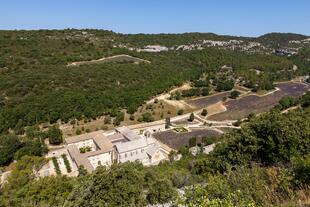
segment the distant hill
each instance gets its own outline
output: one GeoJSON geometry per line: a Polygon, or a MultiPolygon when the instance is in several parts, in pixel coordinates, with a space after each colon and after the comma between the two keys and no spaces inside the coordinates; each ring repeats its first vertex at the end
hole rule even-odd
{"type": "Polygon", "coordinates": [[[163,34],[130,34],[124,35],[124,37],[128,43],[129,43],[136,46],[155,45],[163,45],[169,47],[177,45],[190,44],[194,43],[200,40],[226,41],[234,39],[235,40],[253,40],[253,38],[224,35],[220,35],[213,33],[191,33],[171,34],[167,34],[161,33],[163,34]]]}
{"type": "Polygon", "coordinates": [[[244,37],[240,36],[220,35],[213,33],[182,33],[178,34],[128,34],[122,35],[124,42],[128,43],[132,46],[141,47],[147,45],[162,45],[168,47],[179,45],[185,45],[194,44],[202,40],[224,41],[235,40],[241,40],[247,42],[251,41],[254,42],[258,42],[264,45],[273,49],[280,47],[285,47],[289,45],[289,41],[294,40],[303,40],[310,37],[305,35],[292,33],[268,33],[258,37],[244,37]]]}
{"type": "Polygon", "coordinates": [[[310,37],[301,34],[289,33],[270,33],[257,37],[256,40],[258,42],[272,46],[285,46],[290,42],[288,41],[297,40],[302,40],[310,37]]]}

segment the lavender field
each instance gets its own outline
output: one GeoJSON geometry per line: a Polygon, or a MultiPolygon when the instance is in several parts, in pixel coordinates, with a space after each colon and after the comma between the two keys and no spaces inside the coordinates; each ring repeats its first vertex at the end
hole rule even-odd
{"type": "Polygon", "coordinates": [[[251,113],[259,113],[267,111],[271,109],[278,104],[279,100],[284,97],[289,96],[293,97],[297,97],[302,95],[310,89],[309,85],[298,83],[289,82],[287,83],[280,83],[276,85],[280,90],[268,95],[264,96],[249,95],[236,100],[228,100],[225,104],[227,111],[217,114],[208,117],[209,120],[214,120],[218,121],[227,120],[234,120],[243,118],[247,117],[251,113]]]}
{"type": "Polygon", "coordinates": [[[231,92],[229,91],[225,92],[223,92],[215,95],[204,97],[188,100],[187,103],[197,108],[203,108],[216,103],[222,101],[224,97],[229,97],[231,92]]]}
{"type": "Polygon", "coordinates": [[[154,137],[163,143],[167,145],[172,148],[177,150],[184,146],[188,145],[189,141],[192,137],[196,137],[198,142],[203,137],[217,137],[221,136],[221,135],[218,131],[210,129],[194,129],[190,132],[184,133],[177,133],[172,130],[170,130],[153,134],[154,137]]]}

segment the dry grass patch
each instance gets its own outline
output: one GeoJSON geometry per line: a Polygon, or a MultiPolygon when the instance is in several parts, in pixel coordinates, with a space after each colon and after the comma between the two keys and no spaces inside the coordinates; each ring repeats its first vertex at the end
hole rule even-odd
{"type": "Polygon", "coordinates": [[[104,57],[96,60],[84,61],[73,62],[68,64],[67,66],[69,67],[76,66],[92,64],[98,64],[111,62],[114,63],[133,63],[138,64],[143,62],[146,63],[150,63],[150,61],[145,60],[135,57],[134,57],[127,55],[117,55],[109,57],[104,57]]]}

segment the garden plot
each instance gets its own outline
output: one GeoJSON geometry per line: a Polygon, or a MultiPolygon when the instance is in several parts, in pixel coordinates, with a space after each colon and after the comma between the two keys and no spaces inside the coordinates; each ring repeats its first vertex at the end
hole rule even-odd
{"type": "Polygon", "coordinates": [[[184,126],[190,125],[194,125],[199,124],[201,123],[197,120],[196,119],[192,121],[189,121],[189,117],[187,117],[174,121],[172,121],[172,124],[179,125],[186,125],[184,126]]]}
{"type": "Polygon", "coordinates": [[[161,142],[176,150],[180,149],[180,148],[188,145],[189,141],[192,137],[196,137],[198,142],[201,142],[198,140],[204,137],[218,137],[222,134],[218,131],[210,129],[192,129],[191,132],[177,133],[173,131],[175,130],[170,130],[153,134],[153,136],[161,142]]]}

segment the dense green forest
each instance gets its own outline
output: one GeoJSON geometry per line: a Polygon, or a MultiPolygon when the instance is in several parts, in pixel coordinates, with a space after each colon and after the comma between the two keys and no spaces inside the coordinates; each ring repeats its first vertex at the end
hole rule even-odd
{"type": "MultiPolygon", "coordinates": [[[[170,153],[170,160],[162,163],[157,166],[144,167],[139,163],[131,163],[115,164],[109,169],[99,168],[91,174],[87,174],[83,168],[79,169],[80,175],[76,178],[70,178],[59,175],[55,177],[50,177],[35,179],[32,169],[38,169],[44,162],[44,158],[24,156],[15,165],[8,181],[1,190],[0,199],[0,206],[44,206],[142,206],[149,204],[162,204],[166,203],[183,204],[190,206],[240,207],[253,206],[306,206],[310,204],[310,110],[309,105],[304,105],[304,107],[286,114],[280,113],[277,109],[257,117],[253,116],[246,122],[242,123],[241,130],[225,134],[215,148],[209,155],[201,154],[193,157],[185,147],[179,151],[183,156],[181,160],[175,161],[174,153],[170,153]],[[182,190],[185,194],[180,194],[177,190],[182,190]]],[[[304,102],[310,101],[305,96],[304,102]]]]}
{"type": "Polygon", "coordinates": [[[143,34],[125,35],[124,37],[124,41],[134,46],[138,46],[142,47],[148,45],[163,45],[167,47],[172,47],[178,45],[188,44],[192,44],[205,39],[217,41],[226,41],[231,39],[250,40],[253,38],[243,37],[238,37],[219,35],[212,33],[185,33],[181,35],[179,34],[143,34]]]}
{"type": "Polygon", "coordinates": [[[185,81],[198,79],[204,72],[211,77],[219,76],[220,69],[224,64],[233,67],[233,76],[222,78],[219,83],[224,82],[228,79],[242,78],[248,87],[259,87],[263,89],[269,89],[274,80],[286,80],[298,75],[309,72],[305,59],[309,51],[305,48],[299,58],[278,57],[273,55],[249,54],[242,52],[209,48],[199,51],[173,51],[157,53],[139,53],[122,48],[116,46],[124,43],[131,45],[151,43],[174,44],[181,44],[203,38],[216,39],[229,39],[229,36],[220,36],[212,34],[189,33],[185,34],[157,35],[127,35],[117,34],[110,31],[94,30],[42,30],[38,31],[0,31],[0,132],[5,132],[9,129],[14,129],[18,131],[20,127],[46,122],[54,123],[59,119],[66,123],[72,119],[93,119],[104,114],[115,116],[122,109],[127,109],[129,113],[133,113],[138,107],[151,97],[167,90],[173,86],[181,84],[185,81]],[[125,63],[108,63],[75,67],[67,67],[68,62],[90,60],[116,54],[127,54],[150,61],[150,64],[144,63],[137,64],[125,63]],[[259,76],[248,69],[255,69],[265,72],[259,76]],[[298,65],[300,69],[296,71],[291,71],[294,64],[298,65]]]}
{"type": "Polygon", "coordinates": [[[257,40],[258,41],[262,43],[277,47],[285,46],[288,45],[289,41],[296,40],[302,40],[308,38],[307,36],[299,34],[291,33],[269,33],[258,37],[257,40]]]}

